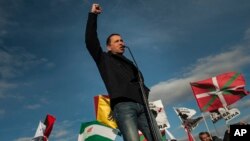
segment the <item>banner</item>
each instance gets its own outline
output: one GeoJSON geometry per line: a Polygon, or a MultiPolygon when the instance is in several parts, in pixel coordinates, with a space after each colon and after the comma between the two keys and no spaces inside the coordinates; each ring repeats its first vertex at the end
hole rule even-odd
{"type": "Polygon", "coordinates": [[[212,111],[208,112],[210,113],[210,119],[211,119],[213,123],[215,123],[221,119],[223,118],[218,110],[219,109],[212,111]]]}
{"type": "Polygon", "coordinates": [[[225,108],[219,108],[218,110],[221,116],[225,119],[226,123],[227,123],[231,120],[240,115],[240,111],[236,108],[229,109],[225,108]]]}
{"type": "Polygon", "coordinates": [[[149,102],[149,107],[155,117],[157,124],[160,130],[165,130],[166,128],[170,128],[170,124],[167,117],[166,113],[164,109],[164,107],[161,100],[159,100],[155,101],[149,102]]]}

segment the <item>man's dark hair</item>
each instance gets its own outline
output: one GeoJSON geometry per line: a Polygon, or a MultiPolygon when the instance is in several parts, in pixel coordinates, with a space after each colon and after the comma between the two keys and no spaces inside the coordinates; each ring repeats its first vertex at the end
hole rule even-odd
{"type": "Polygon", "coordinates": [[[208,135],[209,136],[211,135],[207,132],[200,132],[199,135],[199,137],[204,134],[208,135]]]}
{"type": "Polygon", "coordinates": [[[119,36],[121,35],[117,33],[113,33],[109,35],[106,40],[106,45],[109,45],[111,41],[111,37],[116,35],[119,36]]]}

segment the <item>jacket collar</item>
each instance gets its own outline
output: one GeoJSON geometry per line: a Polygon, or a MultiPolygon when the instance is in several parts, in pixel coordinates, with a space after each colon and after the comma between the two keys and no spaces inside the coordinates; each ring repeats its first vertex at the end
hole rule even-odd
{"type": "Polygon", "coordinates": [[[122,60],[134,66],[134,63],[123,55],[119,54],[113,54],[113,53],[109,51],[108,54],[112,56],[122,60]]]}

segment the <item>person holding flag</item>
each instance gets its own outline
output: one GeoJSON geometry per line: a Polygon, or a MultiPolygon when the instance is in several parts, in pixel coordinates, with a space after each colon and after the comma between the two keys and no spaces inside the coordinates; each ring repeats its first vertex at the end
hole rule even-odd
{"type": "MultiPolygon", "coordinates": [[[[153,133],[156,133],[158,139],[161,139],[161,135],[156,122],[154,118],[152,120],[152,124],[148,122],[148,117],[153,117],[152,113],[149,112],[150,116],[147,115],[146,107],[143,100],[141,86],[139,74],[142,76],[138,69],[133,62],[126,58],[123,54],[125,50],[125,44],[120,34],[112,34],[107,38],[106,43],[107,48],[108,52],[104,52],[101,47],[97,34],[97,18],[100,13],[102,13],[102,9],[99,4],[92,4],[92,7],[88,17],[85,36],[85,41],[87,49],[94,60],[97,66],[105,85],[110,97],[110,103],[112,112],[125,141],[139,141],[138,129],[142,132],[148,141],[157,141],[159,140],[154,140],[150,129],[153,127],[158,130],[153,133]]],[[[147,98],[149,93],[149,89],[143,84],[147,98]]]]}

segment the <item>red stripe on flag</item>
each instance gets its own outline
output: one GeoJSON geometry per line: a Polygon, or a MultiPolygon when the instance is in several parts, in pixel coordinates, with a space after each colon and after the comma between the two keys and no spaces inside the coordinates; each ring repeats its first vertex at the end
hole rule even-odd
{"type": "Polygon", "coordinates": [[[46,125],[46,130],[45,128],[44,136],[47,138],[49,138],[49,136],[53,128],[54,123],[56,119],[54,116],[47,114],[44,124],[46,125]]]}

